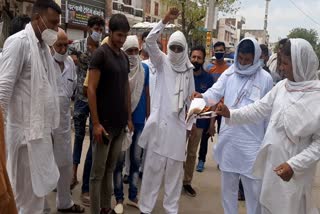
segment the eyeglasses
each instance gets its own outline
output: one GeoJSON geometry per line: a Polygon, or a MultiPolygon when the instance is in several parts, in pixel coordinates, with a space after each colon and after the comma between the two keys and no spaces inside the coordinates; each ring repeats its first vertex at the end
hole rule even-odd
{"type": "Polygon", "coordinates": [[[169,46],[169,49],[174,52],[176,53],[180,53],[184,51],[184,48],[182,46],[178,45],[173,45],[169,46]]]}

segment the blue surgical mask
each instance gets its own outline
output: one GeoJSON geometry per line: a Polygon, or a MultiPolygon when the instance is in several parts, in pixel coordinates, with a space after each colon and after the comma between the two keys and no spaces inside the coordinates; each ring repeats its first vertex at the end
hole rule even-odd
{"type": "Polygon", "coordinates": [[[259,62],[262,68],[263,67],[265,66],[264,59],[259,59],[259,62]]]}
{"type": "Polygon", "coordinates": [[[245,70],[249,68],[251,65],[252,64],[242,65],[240,63],[236,63],[238,64],[238,68],[241,70],[245,70]]]}
{"type": "Polygon", "coordinates": [[[100,42],[102,37],[102,33],[101,33],[94,31],[93,31],[91,35],[90,35],[92,39],[96,42],[100,42]]]}

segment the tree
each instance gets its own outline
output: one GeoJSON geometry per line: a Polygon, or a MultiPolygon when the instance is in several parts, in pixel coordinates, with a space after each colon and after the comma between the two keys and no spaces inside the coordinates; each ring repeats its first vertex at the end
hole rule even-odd
{"type": "MultiPolygon", "coordinates": [[[[204,28],[204,24],[209,0],[163,0],[160,2],[167,5],[170,7],[174,6],[180,9],[181,13],[181,30],[186,37],[189,43],[191,39],[197,41],[205,39],[205,34],[206,32],[204,28]]],[[[239,9],[235,5],[236,2],[240,2],[240,0],[218,0],[219,11],[229,13],[234,13],[239,9]]]]}
{"type": "Polygon", "coordinates": [[[319,36],[316,30],[312,29],[309,30],[304,28],[295,28],[291,30],[287,37],[290,38],[302,38],[306,40],[311,44],[315,51],[320,61],[320,45],[319,36]]]}
{"type": "Polygon", "coordinates": [[[316,30],[312,29],[309,30],[304,28],[295,28],[291,30],[287,37],[290,38],[302,38],[306,40],[315,48],[318,43],[319,36],[316,30]]]}

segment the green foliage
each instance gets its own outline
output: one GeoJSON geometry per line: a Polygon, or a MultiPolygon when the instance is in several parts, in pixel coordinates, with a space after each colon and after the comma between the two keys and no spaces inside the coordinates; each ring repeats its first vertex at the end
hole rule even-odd
{"type": "MultiPolygon", "coordinates": [[[[209,4],[208,0],[163,0],[160,2],[166,4],[170,7],[178,7],[181,12],[181,26],[181,30],[184,34],[189,42],[193,41],[199,44],[205,44],[205,34],[204,29],[206,13],[209,4]]],[[[240,0],[218,0],[219,10],[220,12],[235,13],[239,9],[235,5],[236,2],[240,2],[240,0]]]]}
{"type": "Polygon", "coordinates": [[[288,33],[288,38],[302,38],[306,40],[314,47],[316,46],[318,42],[319,36],[316,30],[312,29],[309,30],[304,28],[296,28],[292,30],[291,30],[289,34],[288,33]]]}

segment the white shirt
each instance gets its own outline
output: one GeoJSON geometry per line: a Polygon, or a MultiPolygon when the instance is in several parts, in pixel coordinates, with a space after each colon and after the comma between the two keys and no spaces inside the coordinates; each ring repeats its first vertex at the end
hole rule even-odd
{"type": "MultiPolygon", "coordinates": [[[[146,42],[150,59],[157,73],[155,88],[153,93],[151,114],[148,119],[142,134],[139,140],[139,145],[144,148],[148,145],[149,148],[160,155],[179,161],[184,161],[185,159],[187,125],[185,121],[186,112],[184,107],[180,114],[173,112],[172,104],[174,96],[175,86],[175,81],[178,74],[172,70],[168,57],[158,48],[157,39],[159,37],[165,26],[161,21],[152,29],[147,38],[146,42]]],[[[195,91],[193,75],[193,70],[191,69],[187,74],[188,86],[186,86],[189,93],[187,97],[184,99],[187,103],[191,94],[195,91]]]]}
{"type": "MultiPolygon", "coordinates": [[[[55,112],[47,105],[45,111],[47,114],[44,125],[44,138],[31,143],[26,140],[30,128],[31,74],[31,61],[30,44],[25,29],[12,36],[6,40],[0,61],[0,104],[7,115],[6,134],[6,141],[8,152],[8,174],[14,190],[15,190],[16,180],[19,178],[17,170],[17,164],[19,152],[19,148],[24,145],[28,145],[29,162],[34,193],[40,197],[45,195],[55,188],[59,175],[57,167],[54,161],[51,138],[51,131],[52,118],[49,112],[55,112]]],[[[43,55],[43,48],[39,42],[37,44],[41,55],[43,55]]],[[[46,68],[46,63],[43,56],[38,60],[42,60],[46,68]]]]}
{"type": "Polygon", "coordinates": [[[77,78],[75,65],[70,56],[64,61],[64,69],[62,73],[58,62],[55,62],[55,66],[58,71],[59,69],[58,85],[59,91],[60,113],[60,123],[58,128],[53,131],[54,149],[55,159],[59,167],[60,166],[64,166],[72,164],[72,157],[70,149],[71,149],[71,114],[70,110],[71,98],[76,88],[77,84],[77,78]]]}
{"type": "MultiPolygon", "coordinates": [[[[218,143],[214,152],[214,159],[218,162],[220,169],[224,171],[233,172],[246,175],[246,176],[251,177],[251,169],[263,139],[265,133],[267,121],[247,125],[235,126],[230,126],[226,124],[224,118],[222,120],[220,131],[218,138],[218,143]]],[[[237,100],[238,92],[242,86],[250,77],[246,76],[242,76],[234,72],[230,76],[230,68],[222,74],[214,85],[203,94],[204,99],[210,102],[211,99],[214,103],[218,103],[224,97],[224,104],[232,109],[236,109],[252,103],[260,99],[271,90],[273,84],[271,76],[267,72],[262,69],[259,70],[253,80],[253,86],[250,90],[250,95],[243,98],[240,102],[235,105],[234,101],[237,100]]]]}
{"type": "Polygon", "coordinates": [[[238,124],[251,123],[262,120],[271,115],[269,124],[263,141],[263,145],[258,154],[254,166],[254,174],[262,179],[262,187],[260,199],[260,203],[272,214],[281,214],[285,213],[296,214],[309,214],[318,213],[312,204],[311,196],[313,180],[316,164],[320,157],[320,110],[319,112],[320,100],[319,91],[310,92],[306,93],[297,91],[291,92],[287,90],[285,85],[287,80],[283,80],[276,85],[263,99],[252,104],[236,110],[231,110],[230,124],[238,124]],[[288,182],[283,181],[274,171],[274,168],[285,162],[290,165],[294,172],[292,179],[288,182]]]}

